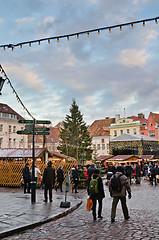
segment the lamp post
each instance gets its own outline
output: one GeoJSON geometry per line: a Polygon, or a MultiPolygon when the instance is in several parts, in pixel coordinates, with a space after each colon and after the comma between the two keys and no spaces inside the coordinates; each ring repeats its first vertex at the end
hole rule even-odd
{"type": "Polygon", "coordinates": [[[33,159],[32,170],[32,175],[31,190],[31,201],[32,203],[36,202],[36,189],[35,174],[35,119],[33,119],[33,142],[32,155],[33,159]]]}
{"type": "Polygon", "coordinates": [[[5,78],[4,80],[1,76],[0,79],[0,95],[2,95],[1,91],[3,87],[5,80],[5,78]]]}

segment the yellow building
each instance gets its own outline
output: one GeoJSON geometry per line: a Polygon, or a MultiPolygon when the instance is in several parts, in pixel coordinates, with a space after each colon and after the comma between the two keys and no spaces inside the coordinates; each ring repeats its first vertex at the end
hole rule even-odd
{"type": "Polygon", "coordinates": [[[140,128],[141,124],[140,121],[133,121],[133,119],[129,118],[121,118],[116,121],[116,123],[114,123],[110,124],[110,139],[112,139],[119,136],[123,134],[134,134],[139,135],[140,133],[140,128]]]}

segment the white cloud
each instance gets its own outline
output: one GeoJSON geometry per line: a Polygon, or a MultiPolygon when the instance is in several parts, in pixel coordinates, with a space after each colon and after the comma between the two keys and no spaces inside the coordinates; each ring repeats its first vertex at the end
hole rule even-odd
{"type": "Polygon", "coordinates": [[[122,64],[126,66],[132,67],[136,66],[141,67],[145,66],[147,63],[147,61],[150,56],[151,55],[148,55],[144,49],[124,49],[126,50],[122,50],[120,53],[119,59],[121,63],[122,64]]]}
{"type": "MultiPolygon", "coordinates": [[[[25,85],[30,88],[34,88],[35,90],[39,91],[45,87],[41,80],[40,81],[40,77],[32,71],[32,69],[26,64],[21,63],[15,64],[9,62],[4,64],[6,69],[6,71],[8,74],[8,76],[12,74],[15,79],[20,82],[24,85],[25,85]]],[[[12,83],[12,80],[11,81],[12,83]]],[[[13,84],[14,86],[14,83],[13,84]]]]}
{"type": "Polygon", "coordinates": [[[33,21],[34,21],[35,18],[33,17],[26,17],[22,18],[19,18],[15,20],[16,23],[20,25],[27,24],[33,21]]]}
{"type": "Polygon", "coordinates": [[[50,16],[46,16],[42,21],[44,24],[53,23],[55,19],[54,18],[50,16]]]}

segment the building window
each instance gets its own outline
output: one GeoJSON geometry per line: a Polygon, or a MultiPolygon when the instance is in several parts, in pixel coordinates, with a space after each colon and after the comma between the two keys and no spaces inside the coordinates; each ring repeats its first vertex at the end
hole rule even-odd
{"type": "Polygon", "coordinates": [[[11,125],[9,125],[9,133],[11,133],[11,125]]]}
{"type": "Polygon", "coordinates": [[[93,148],[96,149],[96,144],[93,144],[93,148]]]}
{"type": "Polygon", "coordinates": [[[130,134],[130,130],[128,128],[127,130],[127,134],[130,134]]]}
{"type": "Polygon", "coordinates": [[[4,125],[0,124],[0,132],[3,132],[3,126],[4,125]]]}
{"type": "Polygon", "coordinates": [[[97,150],[100,150],[100,144],[97,144],[97,150]]]}
{"type": "Polygon", "coordinates": [[[11,138],[9,138],[9,149],[11,146],[11,138]]]}
{"type": "Polygon", "coordinates": [[[123,130],[120,130],[120,134],[122,135],[123,134],[123,130]]]}
{"type": "Polygon", "coordinates": [[[101,139],[101,142],[104,143],[104,139],[101,139]]]}
{"type": "Polygon", "coordinates": [[[153,131],[149,132],[149,137],[155,137],[155,133],[156,132],[153,131]]]}
{"type": "Polygon", "coordinates": [[[142,133],[141,131],[141,135],[144,135],[143,131],[142,133]]]}
{"type": "Polygon", "coordinates": [[[105,144],[102,144],[102,150],[105,150],[105,144]]]}
{"type": "Polygon", "coordinates": [[[16,145],[16,139],[13,139],[13,144],[15,148],[16,145]]]}
{"type": "Polygon", "coordinates": [[[109,144],[107,144],[107,150],[109,150],[109,144]]]}
{"type": "Polygon", "coordinates": [[[133,131],[134,134],[137,134],[136,128],[134,128],[133,131]]]}
{"type": "Polygon", "coordinates": [[[0,138],[0,148],[2,148],[3,138],[0,138]]]}
{"type": "Polygon", "coordinates": [[[13,133],[16,133],[16,126],[13,126],[13,133]]]}
{"type": "Polygon", "coordinates": [[[117,130],[114,130],[114,137],[117,136],[117,130]]]}

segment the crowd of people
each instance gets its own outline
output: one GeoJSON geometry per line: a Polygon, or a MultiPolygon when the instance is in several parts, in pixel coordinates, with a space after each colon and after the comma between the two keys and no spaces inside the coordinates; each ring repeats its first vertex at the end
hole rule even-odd
{"type": "MultiPolygon", "coordinates": [[[[132,181],[139,185],[142,176],[149,180],[151,185],[157,185],[159,178],[159,171],[158,164],[148,163],[143,161],[139,163],[131,164],[127,163],[126,165],[115,166],[111,164],[107,164],[105,169],[106,175],[106,185],[108,185],[110,195],[113,199],[112,203],[111,216],[111,222],[113,223],[115,220],[117,204],[120,200],[125,220],[127,220],[130,218],[126,202],[126,196],[128,193],[128,198],[131,199],[131,187],[132,181]]],[[[96,221],[97,217],[102,220],[102,202],[105,197],[103,182],[100,172],[97,168],[93,162],[91,165],[87,165],[85,175],[86,180],[87,178],[87,191],[89,198],[92,202],[92,208],[93,220],[96,221]],[[98,201],[98,214],[96,214],[97,203],[98,201]]],[[[35,165],[35,176],[34,180],[36,183],[36,189],[37,187],[37,182],[38,174],[42,179],[42,183],[44,186],[44,202],[46,203],[48,200],[48,194],[49,196],[49,201],[52,202],[52,190],[54,187],[57,192],[58,187],[62,193],[62,186],[64,179],[64,173],[61,165],[56,172],[52,166],[52,162],[49,160],[43,174],[39,170],[35,165]],[[55,187],[55,181],[57,175],[57,184],[55,187]]],[[[24,193],[30,193],[32,174],[32,172],[28,163],[27,162],[23,169],[24,193]]],[[[78,193],[79,173],[77,165],[74,165],[70,173],[70,177],[73,183],[72,192],[78,193]]]]}

